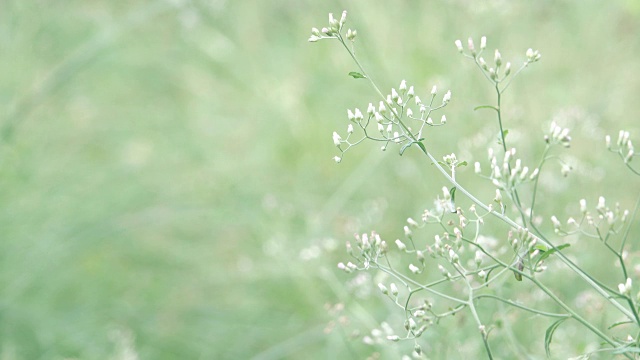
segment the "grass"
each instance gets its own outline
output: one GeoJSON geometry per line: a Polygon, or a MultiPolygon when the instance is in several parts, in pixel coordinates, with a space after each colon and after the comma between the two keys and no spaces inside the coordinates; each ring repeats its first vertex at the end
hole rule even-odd
{"type": "MultiPolygon", "coordinates": [[[[559,216],[577,208],[577,201],[585,195],[592,204],[600,194],[631,207],[640,187],[633,180],[617,185],[624,166],[604,151],[603,135],[627,128],[637,135],[640,83],[638,63],[640,10],[634,2],[490,2],[482,6],[469,2],[398,3],[282,1],[260,3],[185,1],[83,2],[4,1],[0,15],[0,205],[0,359],[126,358],[126,349],[133,348],[141,359],[200,358],[204,359],[363,358],[375,351],[394,358],[404,347],[371,347],[347,339],[352,330],[368,331],[386,317],[386,303],[375,294],[359,298],[347,284],[352,278],[336,270],[335,263],[344,259],[343,244],[354,233],[375,229],[390,239],[400,235],[402,222],[427,207],[444,182],[413,152],[399,158],[392,150],[382,154],[366,144],[350,153],[339,167],[332,163],[331,131],[346,129],[346,108],[363,107],[374,97],[365,84],[346,77],[352,67],[347,56],[332,43],[307,44],[309,29],[325,22],[326,13],[349,9],[349,26],[357,27],[362,45],[358,50],[373,75],[388,88],[405,78],[426,92],[434,82],[455,94],[447,111],[448,127],[427,138],[440,155],[464,148],[473,162],[484,144],[469,141],[480,132],[488,142],[493,134],[491,115],[471,108],[492,99],[490,90],[475,70],[455,52],[454,39],[487,35],[490,49],[499,46],[505,58],[522,59],[527,47],[539,48],[544,58],[516,81],[505,99],[514,137],[535,153],[541,139],[529,137],[561,110],[577,108],[573,121],[574,146],[569,154],[580,159],[576,172],[560,184],[549,178],[544,189],[544,209],[559,216]],[[346,302],[351,324],[328,335],[322,331],[333,317],[323,306],[346,302]]],[[[435,358],[481,355],[481,343],[468,340],[473,330],[463,318],[427,335],[435,358]]],[[[512,325],[524,352],[541,353],[542,334],[523,335],[523,318],[512,325]]],[[[589,255],[594,243],[572,250],[593,268],[614,261],[589,255]]],[[[567,353],[579,352],[581,344],[565,334],[567,353]]],[[[471,170],[459,175],[467,184],[475,181],[471,170]]],[[[570,279],[558,279],[558,285],[572,286],[570,279]]]]}

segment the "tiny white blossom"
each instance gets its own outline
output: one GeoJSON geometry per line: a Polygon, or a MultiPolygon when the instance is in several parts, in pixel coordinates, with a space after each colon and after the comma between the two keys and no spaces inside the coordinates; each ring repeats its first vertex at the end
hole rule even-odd
{"type": "Polygon", "coordinates": [[[457,40],[456,39],[455,44],[459,52],[461,53],[463,52],[463,48],[461,40],[457,40]]]}
{"type": "Polygon", "coordinates": [[[482,36],[481,39],[480,47],[483,51],[486,47],[486,44],[487,40],[485,36],[482,36]]]}
{"type": "Polygon", "coordinates": [[[451,92],[450,90],[444,95],[443,100],[444,103],[448,103],[451,99],[451,92]]]}
{"type": "Polygon", "coordinates": [[[409,264],[409,269],[412,273],[417,274],[420,272],[420,269],[416,266],[412,264],[409,264]]]}
{"type": "Polygon", "coordinates": [[[367,114],[370,116],[374,114],[375,112],[375,108],[373,104],[371,103],[369,103],[369,105],[367,109],[367,114]]]}
{"type": "Polygon", "coordinates": [[[338,133],[337,132],[333,132],[333,141],[335,146],[339,146],[341,143],[342,139],[338,133]]]}
{"type": "Polygon", "coordinates": [[[354,128],[352,124],[348,124],[347,133],[352,134],[354,132],[354,128]]]}

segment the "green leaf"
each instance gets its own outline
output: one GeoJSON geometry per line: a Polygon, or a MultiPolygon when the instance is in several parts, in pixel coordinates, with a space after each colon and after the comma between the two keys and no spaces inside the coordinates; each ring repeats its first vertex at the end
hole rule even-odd
{"type": "Polygon", "coordinates": [[[497,111],[498,111],[498,108],[490,105],[482,105],[474,108],[474,112],[475,110],[484,109],[491,109],[497,111]]]}
{"type": "Polygon", "coordinates": [[[358,72],[349,72],[349,74],[347,74],[355,79],[365,78],[367,77],[358,72]]]}
{"type": "Polygon", "coordinates": [[[439,164],[444,167],[448,167],[449,166],[445,163],[441,161],[438,161],[438,165],[439,164]]]}
{"type": "Polygon", "coordinates": [[[406,144],[401,148],[400,153],[401,157],[402,156],[405,150],[409,147],[414,144],[414,142],[410,142],[406,144]]]}
{"type": "Polygon", "coordinates": [[[502,136],[504,138],[506,138],[509,132],[508,128],[507,130],[506,128],[504,131],[503,129],[502,136]]]}
{"type": "Polygon", "coordinates": [[[563,244],[548,250],[549,251],[542,252],[542,253],[539,258],[536,262],[537,263],[547,258],[554,253],[570,246],[570,244],[563,244]]]}
{"type": "Polygon", "coordinates": [[[463,161],[458,163],[457,162],[456,167],[466,166],[468,165],[467,161],[463,161]]]}
{"type": "Polygon", "coordinates": [[[621,325],[632,324],[633,322],[629,320],[624,320],[626,321],[622,321],[616,322],[611,325],[607,328],[609,330],[613,328],[621,325]]]}
{"type": "Polygon", "coordinates": [[[424,153],[427,153],[426,147],[424,145],[421,141],[424,139],[419,139],[421,140],[417,143],[418,145],[424,153]]]}
{"type": "Polygon", "coordinates": [[[455,186],[453,187],[449,190],[449,192],[451,196],[451,202],[454,203],[455,199],[455,193],[457,189],[455,186]]]}
{"type": "Polygon", "coordinates": [[[549,347],[552,340],[552,338],[553,334],[560,324],[568,318],[561,318],[555,322],[546,330],[545,337],[545,350],[548,358],[549,356],[550,358],[550,351],[549,347]]]}

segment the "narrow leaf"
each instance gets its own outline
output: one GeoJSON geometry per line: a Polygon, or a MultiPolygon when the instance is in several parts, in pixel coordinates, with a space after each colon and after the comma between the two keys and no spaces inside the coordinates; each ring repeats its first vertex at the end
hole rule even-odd
{"type": "Polygon", "coordinates": [[[631,324],[634,322],[627,320],[626,321],[622,321],[616,322],[611,325],[607,328],[609,330],[613,328],[622,325],[631,324]]]}
{"type": "Polygon", "coordinates": [[[367,77],[358,72],[349,72],[349,74],[347,74],[355,79],[365,78],[367,77]]]}
{"type": "Polygon", "coordinates": [[[456,167],[466,166],[468,165],[467,161],[463,161],[461,162],[456,164],[456,167]]]}
{"type": "Polygon", "coordinates": [[[570,246],[570,244],[563,244],[544,252],[543,252],[537,262],[539,262],[547,258],[554,253],[570,246]]]}
{"type": "Polygon", "coordinates": [[[482,105],[474,108],[474,112],[475,110],[484,109],[491,109],[497,111],[499,110],[495,107],[490,105],[482,105]]]}
{"type": "Polygon", "coordinates": [[[549,347],[552,340],[553,333],[554,333],[561,323],[567,319],[568,318],[561,318],[555,322],[546,330],[545,335],[545,350],[548,358],[549,356],[550,358],[550,349],[549,347]]]}
{"type": "Polygon", "coordinates": [[[413,142],[410,142],[406,144],[401,148],[400,153],[401,157],[402,156],[405,150],[413,144],[413,142]]]}

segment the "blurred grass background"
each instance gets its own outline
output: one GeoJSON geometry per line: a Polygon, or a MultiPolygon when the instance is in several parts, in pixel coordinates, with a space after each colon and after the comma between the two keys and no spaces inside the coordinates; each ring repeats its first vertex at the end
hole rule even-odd
{"type": "MultiPolygon", "coordinates": [[[[553,164],[543,182],[540,213],[564,218],[577,211],[577,201],[585,196],[592,205],[600,194],[631,208],[640,188],[619,160],[604,150],[603,136],[627,128],[638,139],[640,79],[640,4],[636,1],[400,1],[396,2],[344,1],[66,1],[0,1],[0,359],[236,359],[365,358],[376,351],[384,358],[398,358],[414,345],[370,346],[346,336],[356,329],[364,334],[387,318],[389,304],[371,291],[373,279],[342,274],[334,265],[346,258],[342,246],[352,233],[376,230],[389,241],[401,235],[403,222],[428,207],[444,183],[415,151],[398,158],[395,148],[383,153],[367,142],[350,152],[338,167],[330,160],[337,153],[330,139],[332,131],[346,132],[346,108],[364,107],[376,98],[365,82],[346,77],[355,68],[344,51],[332,42],[306,43],[312,27],[325,27],[328,12],[349,11],[348,26],[358,29],[358,54],[384,90],[406,79],[423,95],[434,85],[453,91],[453,101],[445,110],[450,123],[426,139],[437,156],[455,151],[467,161],[484,160],[486,146],[497,132],[492,114],[471,109],[493,99],[491,89],[471,63],[458,55],[452,42],[459,38],[488,36],[490,53],[499,46],[505,60],[520,64],[528,47],[538,48],[544,57],[511,86],[505,100],[511,136],[524,160],[533,164],[542,146],[541,135],[552,118],[573,129],[573,147],[562,154],[572,162],[576,171],[565,180],[553,164]],[[326,332],[338,318],[337,303],[345,303],[349,323],[326,332]]],[[[433,358],[462,358],[482,354],[474,325],[461,318],[432,329],[425,338],[433,358]]],[[[532,318],[524,317],[512,324],[523,356],[541,357],[543,332],[530,332],[532,318]]],[[[604,258],[598,244],[582,239],[569,253],[590,269],[610,269],[613,258],[604,258]]],[[[555,335],[568,356],[584,349],[568,330],[555,335]]],[[[563,276],[549,279],[573,297],[583,285],[563,276]]],[[[474,176],[468,170],[459,176],[473,188],[474,176]]],[[[502,354],[513,354],[514,348],[499,342],[502,354]]],[[[614,286],[620,279],[601,274],[614,286]]],[[[517,288],[510,293],[515,298],[526,289],[517,288]]]]}

